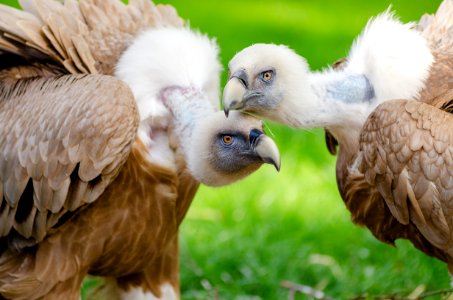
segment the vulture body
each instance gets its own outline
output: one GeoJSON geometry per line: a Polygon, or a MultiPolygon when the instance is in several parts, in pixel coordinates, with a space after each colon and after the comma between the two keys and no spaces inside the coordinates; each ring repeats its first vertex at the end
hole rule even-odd
{"type": "Polygon", "coordinates": [[[230,120],[217,110],[220,68],[217,46],[208,38],[187,28],[171,6],[156,5],[146,0],[130,1],[129,6],[115,0],[69,0],[62,3],[52,0],[23,0],[23,11],[0,5],[0,295],[7,299],[79,299],[81,283],[87,273],[113,278],[115,297],[123,299],[179,299],[178,227],[185,215],[200,182],[210,185],[225,185],[245,177],[265,163],[272,163],[279,169],[280,159],[275,143],[263,133],[261,121],[237,112],[230,120]]]}
{"type": "Polygon", "coordinates": [[[367,227],[378,240],[391,244],[397,239],[408,239],[420,250],[447,263],[450,271],[453,275],[453,137],[452,133],[453,73],[453,1],[445,0],[433,16],[425,15],[418,24],[401,24],[391,12],[386,12],[370,21],[362,33],[354,43],[348,57],[337,63],[334,68],[318,72],[310,72],[304,59],[284,45],[256,44],[242,50],[229,63],[230,78],[225,88],[223,100],[226,114],[233,109],[242,110],[295,127],[307,128],[320,127],[326,129],[328,149],[334,154],[339,150],[336,168],[337,181],[340,193],[355,223],[367,227]]]}

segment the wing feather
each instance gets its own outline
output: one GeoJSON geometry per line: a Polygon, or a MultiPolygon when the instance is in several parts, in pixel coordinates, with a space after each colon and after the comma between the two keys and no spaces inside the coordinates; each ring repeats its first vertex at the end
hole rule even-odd
{"type": "Polygon", "coordinates": [[[8,235],[12,228],[15,214],[17,207],[11,207],[7,202],[4,196],[0,208],[0,221],[2,225],[1,227],[0,225],[0,232],[1,236],[5,236],[8,235]]]}
{"type": "MultiPolygon", "coordinates": [[[[393,216],[402,224],[414,223],[424,236],[435,246],[441,249],[448,247],[453,233],[453,219],[451,218],[450,203],[453,199],[453,179],[447,170],[453,170],[453,161],[451,157],[453,150],[453,115],[431,105],[422,102],[399,100],[393,100],[381,104],[370,116],[364,126],[361,136],[361,150],[364,158],[359,166],[369,184],[376,187],[384,199],[393,216]],[[391,144],[398,141],[398,147],[391,144]]],[[[442,103],[435,101],[440,107],[442,103]]]]}
{"type": "Polygon", "coordinates": [[[135,101],[129,88],[122,82],[112,77],[100,75],[68,75],[56,77],[25,79],[13,82],[2,81],[3,86],[0,93],[0,140],[5,141],[0,147],[0,182],[2,198],[0,216],[0,236],[10,235],[12,227],[22,238],[40,241],[52,226],[56,225],[60,217],[68,211],[73,211],[88,203],[95,201],[117,174],[128,155],[135,137],[139,120],[135,101]]]}
{"type": "Polygon", "coordinates": [[[150,1],[146,0],[132,1],[127,6],[118,0],[99,1],[93,0],[83,0],[79,2],[73,0],[63,3],[53,0],[26,0],[20,1],[23,11],[0,4],[0,50],[6,51],[26,57],[39,59],[48,58],[71,74],[82,73],[88,73],[95,74],[99,73],[111,75],[120,56],[130,43],[131,39],[144,29],[159,26],[183,26],[184,23],[174,8],[168,5],[155,5],[150,1]]]}

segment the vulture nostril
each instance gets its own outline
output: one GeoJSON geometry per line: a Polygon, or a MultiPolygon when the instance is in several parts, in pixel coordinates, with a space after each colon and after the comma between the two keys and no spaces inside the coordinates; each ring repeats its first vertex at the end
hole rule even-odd
{"type": "Polygon", "coordinates": [[[241,69],[233,74],[232,77],[234,77],[238,79],[245,88],[249,87],[248,86],[248,77],[245,71],[241,69]]]}
{"type": "Polygon", "coordinates": [[[251,145],[255,145],[256,142],[259,136],[260,136],[264,133],[263,132],[257,129],[252,129],[250,132],[249,137],[250,143],[251,145]]]}
{"type": "Polygon", "coordinates": [[[238,78],[239,80],[245,88],[247,88],[247,84],[246,80],[242,78],[238,78]]]}

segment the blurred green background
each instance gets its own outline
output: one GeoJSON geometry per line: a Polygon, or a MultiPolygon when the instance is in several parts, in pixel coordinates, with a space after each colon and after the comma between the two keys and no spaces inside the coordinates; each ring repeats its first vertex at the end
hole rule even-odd
{"type": "MultiPolygon", "coordinates": [[[[288,280],[320,289],[337,300],[361,296],[371,299],[378,295],[408,295],[416,289],[428,291],[449,287],[449,278],[446,266],[416,250],[407,241],[397,241],[397,249],[379,242],[366,230],[353,225],[336,188],[334,169],[335,157],[329,155],[326,149],[322,130],[305,131],[288,129],[274,124],[268,124],[280,148],[282,156],[282,168],[279,174],[270,166],[265,166],[246,180],[228,187],[220,188],[201,187],[181,228],[181,286],[183,299],[288,299],[288,290],[280,286],[282,281],[288,280]]],[[[227,0],[223,1],[169,0],[156,3],[171,3],[191,26],[216,38],[221,50],[221,59],[226,70],[228,62],[236,52],[253,43],[261,42],[286,44],[305,57],[313,69],[318,70],[345,56],[350,46],[369,18],[382,12],[390,6],[405,22],[418,20],[422,14],[434,12],[441,1],[401,0],[390,1],[336,0],[302,1],[292,0],[276,1],[227,0]]],[[[306,295],[297,294],[296,299],[309,299],[306,295]]],[[[223,84],[227,77],[224,71],[223,84]]]]}

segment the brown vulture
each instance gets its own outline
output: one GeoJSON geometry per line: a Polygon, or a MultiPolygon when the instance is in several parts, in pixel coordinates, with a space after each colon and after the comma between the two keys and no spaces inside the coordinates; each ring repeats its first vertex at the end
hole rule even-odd
{"type": "Polygon", "coordinates": [[[341,195],[355,223],[367,227],[378,240],[391,244],[397,239],[408,239],[420,250],[447,263],[453,275],[453,117],[453,0],[445,0],[434,16],[426,15],[418,23],[402,24],[393,14],[388,11],[370,20],[366,27],[353,44],[347,58],[333,68],[311,73],[305,60],[286,46],[269,44],[255,44],[237,53],[229,63],[230,78],[225,88],[223,100],[226,114],[233,109],[245,111],[294,127],[305,128],[321,127],[328,131],[329,149],[334,153],[336,142],[339,147],[336,169],[338,187],[341,195]]]}
{"type": "Polygon", "coordinates": [[[228,119],[218,110],[220,65],[217,46],[213,40],[185,26],[172,6],[156,5],[147,0],[131,0],[128,6],[117,0],[67,0],[63,3],[52,0],[23,0],[23,11],[0,4],[0,299],[79,299],[82,280],[87,273],[112,278],[115,297],[123,299],[179,299],[178,246],[178,227],[183,219],[200,183],[216,186],[229,184],[250,174],[264,163],[272,163],[278,169],[280,165],[279,153],[274,142],[264,134],[261,121],[238,112],[228,119]]]}

